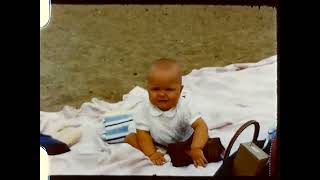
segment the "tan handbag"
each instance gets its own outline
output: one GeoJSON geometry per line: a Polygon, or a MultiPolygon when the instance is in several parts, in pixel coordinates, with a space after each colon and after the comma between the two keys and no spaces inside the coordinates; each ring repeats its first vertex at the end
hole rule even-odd
{"type": "Polygon", "coordinates": [[[264,173],[267,167],[267,163],[269,155],[264,152],[261,148],[265,142],[257,140],[259,133],[260,127],[258,122],[254,120],[250,120],[244,124],[237,130],[235,134],[232,138],[226,150],[222,166],[218,170],[214,176],[259,176],[264,173]],[[240,134],[250,125],[254,125],[255,128],[252,142],[245,143],[241,143],[239,148],[235,153],[230,156],[230,152],[234,143],[240,134]]]}

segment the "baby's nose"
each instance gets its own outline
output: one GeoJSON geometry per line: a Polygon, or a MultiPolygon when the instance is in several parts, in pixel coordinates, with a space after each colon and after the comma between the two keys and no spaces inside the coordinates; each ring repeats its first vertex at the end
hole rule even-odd
{"type": "Polygon", "coordinates": [[[164,91],[160,91],[159,94],[159,96],[166,96],[166,93],[164,91]]]}

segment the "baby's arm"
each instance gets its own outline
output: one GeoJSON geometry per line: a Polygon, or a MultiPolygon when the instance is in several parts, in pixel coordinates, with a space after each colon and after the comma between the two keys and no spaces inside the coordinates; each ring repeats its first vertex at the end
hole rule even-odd
{"type": "Polygon", "coordinates": [[[192,125],[192,127],[194,130],[194,135],[192,143],[191,148],[192,149],[198,148],[203,149],[203,148],[206,144],[208,140],[208,128],[205,122],[202,118],[198,118],[192,125]]]}
{"type": "Polygon", "coordinates": [[[138,142],[140,146],[142,151],[145,155],[149,157],[152,162],[157,165],[161,165],[165,163],[164,154],[157,152],[155,147],[151,136],[149,132],[148,131],[138,130],[137,128],[137,134],[138,142]]]}
{"type": "Polygon", "coordinates": [[[190,152],[188,153],[191,157],[193,160],[195,166],[204,166],[208,163],[205,157],[202,150],[206,144],[208,140],[208,128],[205,122],[202,118],[198,118],[192,125],[193,130],[194,128],[194,133],[190,152]]]}

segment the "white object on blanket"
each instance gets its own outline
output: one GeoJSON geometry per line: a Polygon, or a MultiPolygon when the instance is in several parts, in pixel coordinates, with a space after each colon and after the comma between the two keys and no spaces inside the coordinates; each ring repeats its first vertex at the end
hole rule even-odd
{"type": "Polygon", "coordinates": [[[40,118],[40,133],[44,134],[49,135],[53,138],[54,138],[66,144],[70,147],[80,141],[81,135],[80,124],[81,123],[72,121],[70,122],[64,121],[62,120],[62,116],[57,115],[55,116],[51,113],[48,114],[48,119],[45,120],[41,119],[41,115],[40,118]]]}
{"type": "MultiPolygon", "coordinates": [[[[46,131],[56,124],[65,124],[79,123],[82,135],[79,142],[73,145],[70,152],[50,157],[50,175],[143,175],[192,176],[212,176],[217,170],[223,162],[209,163],[206,168],[196,168],[192,165],[185,167],[176,168],[169,162],[162,166],[153,166],[151,162],[145,157],[143,153],[129,145],[124,143],[111,145],[104,142],[98,132],[102,132],[104,128],[101,120],[105,113],[130,109],[134,110],[143,98],[147,98],[147,91],[140,87],[136,87],[127,94],[123,96],[123,101],[116,103],[110,103],[93,98],[91,102],[87,102],[82,105],[80,109],[65,108],[59,112],[40,112],[40,127],[42,131],[46,131]]],[[[220,137],[222,144],[226,147],[237,129],[244,123],[249,120],[254,119],[258,121],[260,125],[260,130],[259,139],[263,139],[267,137],[269,128],[275,123],[277,118],[276,83],[276,55],[256,63],[251,63],[231,65],[224,67],[208,67],[193,71],[189,74],[183,77],[183,83],[185,88],[192,92],[194,101],[197,101],[210,130],[209,137],[220,137]]],[[[232,153],[237,149],[240,143],[251,141],[253,133],[253,126],[244,131],[239,137],[235,143],[231,152],[232,153]]]]}
{"type": "Polygon", "coordinates": [[[63,142],[70,147],[78,142],[80,142],[79,141],[81,137],[81,130],[78,128],[71,127],[67,127],[53,134],[52,133],[52,137],[62,142],[63,142]]]}
{"type": "Polygon", "coordinates": [[[47,180],[49,176],[49,159],[48,155],[46,151],[43,147],[40,147],[40,180],[47,180]]]}

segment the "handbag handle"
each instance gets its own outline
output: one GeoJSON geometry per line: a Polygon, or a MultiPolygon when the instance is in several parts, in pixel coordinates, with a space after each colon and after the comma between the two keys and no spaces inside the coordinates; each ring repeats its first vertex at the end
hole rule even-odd
{"type": "Polygon", "coordinates": [[[253,140],[252,140],[255,144],[257,141],[257,139],[259,134],[260,126],[258,122],[254,120],[251,120],[249,121],[244,124],[237,130],[235,134],[232,138],[225,152],[224,159],[224,161],[228,158],[232,147],[234,143],[238,137],[242,132],[243,131],[249,126],[252,125],[254,125],[255,129],[254,128],[254,133],[253,140]]]}

